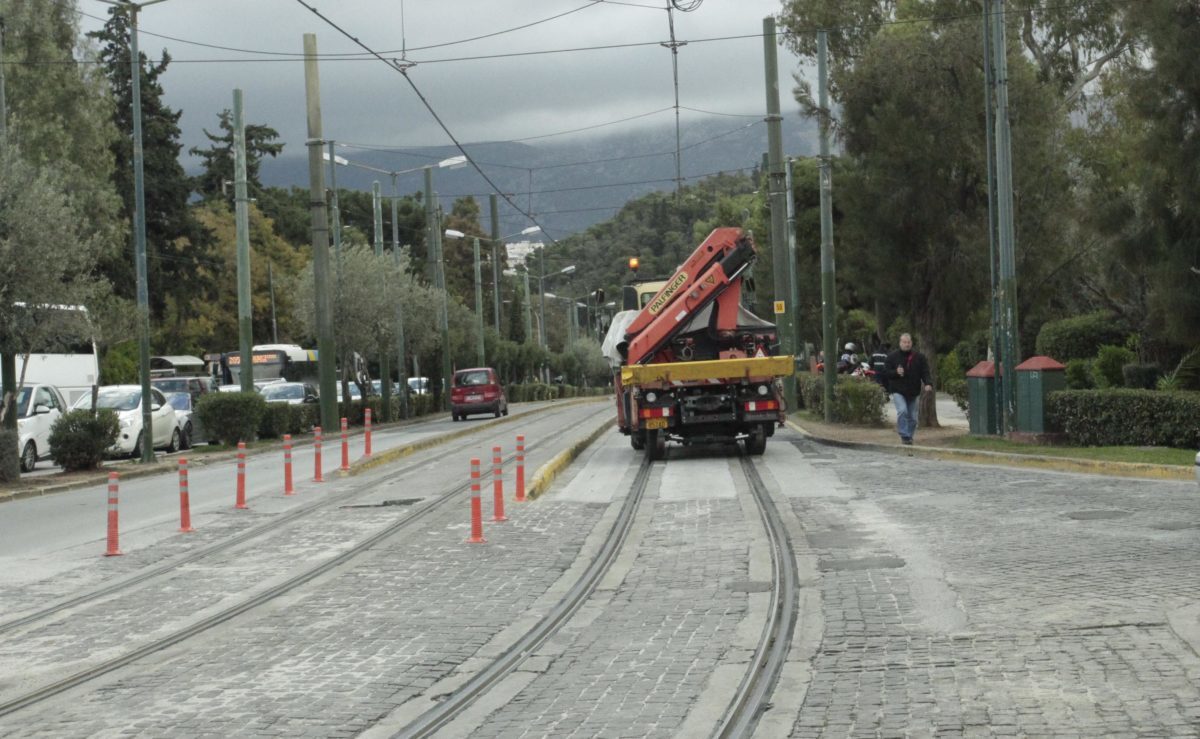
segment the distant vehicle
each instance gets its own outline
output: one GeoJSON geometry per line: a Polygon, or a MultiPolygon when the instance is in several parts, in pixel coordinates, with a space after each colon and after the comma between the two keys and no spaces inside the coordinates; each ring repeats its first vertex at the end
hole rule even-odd
{"type": "Polygon", "coordinates": [[[284,403],[293,404],[316,403],[318,394],[316,390],[312,385],[305,383],[277,382],[261,388],[260,392],[268,403],[284,403]]]}
{"type": "Polygon", "coordinates": [[[160,377],[151,379],[151,385],[167,395],[180,392],[188,393],[192,398],[193,402],[197,402],[201,396],[207,393],[217,391],[212,378],[204,376],[193,376],[191,377],[160,377]]]}
{"type": "Polygon", "coordinates": [[[51,385],[37,384],[32,385],[26,384],[18,394],[16,404],[17,408],[18,448],[20,455],[20,469],[24,472],[33,471],[38,460],[49,458],[52,452],[49,442],[50,431],[54,423],[68,408],[57,388],[51,385]]]}
{"type": "MultiPolygon", "coordinates": [[[[372,395],[382,395],[382,380],[372,380],[372,395]]],[[[398,396],[400,389],[400,384],[394,382],[391,386],[391,392],[393,396],[398,396]]]]}
{"type": "MultiPolygon", "coordinates": [[[[120,428],[117,440],[110,450],[113,454],[120,455],[139,456],[144,437],[142,425],[142,388],[136,384],[99,387],[97,407],[110,409],[117,413],[120,428]]],[[[152,422],[151,445],[157,449],[165,449],[170,452],[178,451],[182,445],[182,435],[175,409],[167,403],[163,393],[155,388],[151,388],[151,410],[152,422]]],[[[90,407],[90,397],[84,395],[71,407],[75,409],[90,407]]]]}
{"type": "MultiPolygon", "coordinates": [[[[349,392],[351,400],[362,400],[362,394],[361,390],[355,382],[351,381],[349,384],[349,392]]],[[[336,386],[336,399],[339,403],[343,401],[342,390],[342,383],[338,382],[336,386]]]]}
{"type": "Polygon", "coordinates": [[[188,449],[196,443],[207,441],[207,436],[198,418],[194,416],[194,398],[187,392],[173,392],[165,394],[167,402],[176,410],[177,424],[181,432],[181,449],[188,449]]]}
{"type": "Polygon", "coordinates": [[[218,392],[241,392],[242,388],[241,388],[240,384],[224,384],[217,387],[218,392]]]}
{"type": "MultiPolygon", "coordinates": [[[[304,349],[298,345],[284,344],[267,344],[253,346],[251,357],[255,381],[268,379],[315,383],[318,377],[317,350],[304,349]]],[[[210,372],[221,384],[239,384],[241,365],[241,353],[235,351],[217,355],[205,355],[209,358],[210,372]]]]}
{"type": "Polygon", "coordinates": [[[203,376],[207,374],[204,360],[198,357],[187,355],[172,355],[170,356],[154,356],[150,357],[151,378],[170,377],[182,377],[203,376]]]}
{"type": "Polygon", "coordinates": [[[421,395],[428,394],[430,390],[429,385],[429,381],[427,377],[412,377],[407,380],[410,391],[412,394],[421,395]]]}
{"type": "Polygon", "coordinates": [[[267,386],[273,385],[285,382],[282,378],[268,378],[266,379],[255,379],[253,382],[255,389],[260,392],[267,386]]]}
{"type": "Polygon", "coordinates": [[[469,414],[491,413],[497,418],[508,413],[507,400],[495,370],[490,368],[476,368],[457,371],[453,377],[451,391],[451,408],[453,421],[466,419],[469,414]]]}

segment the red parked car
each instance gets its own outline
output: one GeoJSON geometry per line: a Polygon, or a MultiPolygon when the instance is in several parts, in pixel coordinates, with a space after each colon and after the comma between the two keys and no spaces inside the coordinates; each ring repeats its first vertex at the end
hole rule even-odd
{"type": "Polygon", "coordinates": [[[453,421],[464,419],[471,414],[490,413],[497,417],[508,414],[508,403],[495,369],[487,368],[462,369],[454,374],[451,389],[451,407],[453,421]]]}

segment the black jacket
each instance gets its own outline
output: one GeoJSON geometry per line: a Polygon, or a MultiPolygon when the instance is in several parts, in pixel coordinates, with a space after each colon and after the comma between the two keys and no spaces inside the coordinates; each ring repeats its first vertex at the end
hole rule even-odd
{"type": "Polygon", "coordinates": [[[887,380],[886,388],[891,393],[899,393],[908,398],[917,398],[921,393],[924,385],[932,385],[928,363],[923,354],[914,350],[907,352],[898,350],[888,355],[885,368],[885,376],[887,380]],[[896,369],[901,366],[905,367],[903,377],[897,374],[896,369]]]}

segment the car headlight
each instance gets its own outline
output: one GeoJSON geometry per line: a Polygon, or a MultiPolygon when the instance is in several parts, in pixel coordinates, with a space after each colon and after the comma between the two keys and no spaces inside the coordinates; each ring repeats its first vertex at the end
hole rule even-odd
{"type": "Polygon", "coordinates": [[[135,424],[135,419],[131,417],[125,417],[120,420],[120,428],[128,428],[135,424]]]}

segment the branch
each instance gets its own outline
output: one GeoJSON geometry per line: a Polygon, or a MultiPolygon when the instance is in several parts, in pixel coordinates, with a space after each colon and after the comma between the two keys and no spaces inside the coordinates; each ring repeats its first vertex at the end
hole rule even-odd
{"type": "Polygon", "coordinates": [[[1036,40],[1033,33],[1034,22],[1032,10],[1028,7],[1024,13],[1024,21],[1022,25],[1022,39],[1024,44],[1030,51],[1043,72],[1049,74],[1050,70],[1047,63],[1045,54],[1043,50],[1036,40]]]}
{"type": "Polygon", "coordinates": [[[1064,104],[1071,105],[1082,94],[1084,87],[1098,77],[1106,64],[1122,54],[1131,47],[1128,34],[1123,34],[1114,48],[1094,61],[1089,71],[1075,82],[1068,91],[1064,98],[1064,104]]]}

